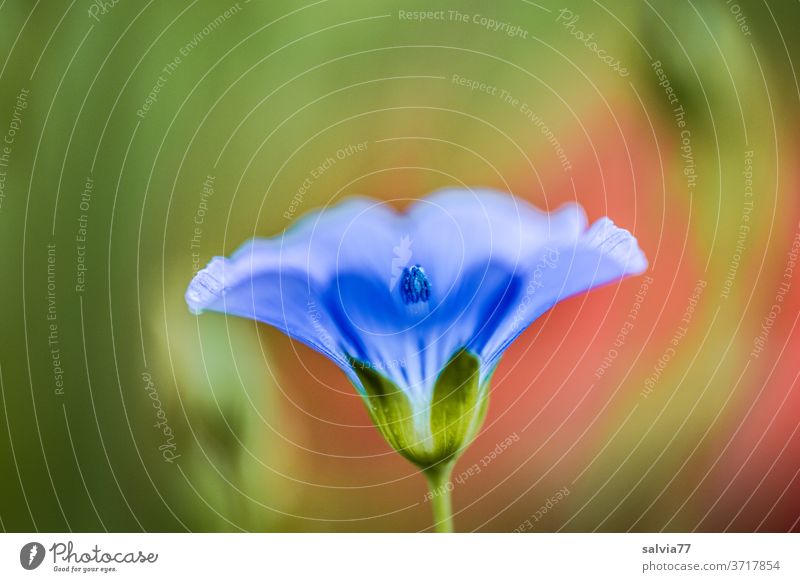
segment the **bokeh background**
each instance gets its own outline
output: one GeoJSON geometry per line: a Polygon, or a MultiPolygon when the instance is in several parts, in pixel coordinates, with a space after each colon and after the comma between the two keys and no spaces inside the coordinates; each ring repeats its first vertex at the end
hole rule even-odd
{"type": "Polygon", "coordinates": [[[438,2],[210,0],[176,1],[0,0],[0,306],[0,526],[6,531],[419,531],[431,526],[424,479],[382,440],[343,374],[323,357],[260,324],[211,314],[196,318],[186,311],[182,294],[196,269],[254,235],[279,235],[295,217],[358,192],[402,206],[438,188],[453,185],[494,187],[548,209],[577,199],[593,220],[605,214],[636,234],[652,265],[645,275],[563,302],[533,325],[509,351],[497,371],[486,426],[454,471],[456,478],[477,463],[480,470],[454,484],[455,523],[460,531],[786,531],[800,528],[800,365],[800,299],[798,169],[800,7],[796,1],[760,0],[438,2]],[[411,21],[406,12],[442,10],[439,20],[411,21]],[[312,171],[331,156],[336,162],[304,186],[312,171]],[[363,149],[336,157],[338,150],[357,144],[363,149]],[[497,444],[510,438],[513,443],[492,456],[497,444]]]}

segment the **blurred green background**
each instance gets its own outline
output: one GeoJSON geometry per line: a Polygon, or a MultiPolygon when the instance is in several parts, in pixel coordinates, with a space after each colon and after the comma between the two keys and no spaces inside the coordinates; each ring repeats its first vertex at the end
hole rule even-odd
{"type": "Polygon", "coordinates": [[[800,4],[772,0],[499,2],[267,1],[115,2],[1,0],[0,10],[0,211],[1,305],[0,525],[6,531],[418,531],[431,524],[423,479],[382,441],[344,375],[321,356],[262,325],[211,314],[198,319],[187,312],[182,294],[196,269],[254,235],[277,235],[301,214],[359,192],[403,206],[437,188],[454,185],[495,187],[547,208],[577,199],[593,220],[606,214],[636,235],[652,264],[647,279],[638,278],[564,302],[533,325],[509,351],[497,373],[486,427],[454,472],[481,467],[454,488],[456,526],[463,531],[797,530],[800,509],[797,373],[799,297],[790,253],[798,235],[798,80],[800,4]],[[480,461],[509,436],[519,439],[488,463],[480,461]],[[614,343],[633,310],[637,314],[622,344],[614,343]],[[414,11],[442,11],[435,19],[413,20],[414,11]],[[311,172],[331,156],[336,162],[316,178],[311,172]],[[363,151],[336,156],[339,149],[364,142],[363,151]]]}

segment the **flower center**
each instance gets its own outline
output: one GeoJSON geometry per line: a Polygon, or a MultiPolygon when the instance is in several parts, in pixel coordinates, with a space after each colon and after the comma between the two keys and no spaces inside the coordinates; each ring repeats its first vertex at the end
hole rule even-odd
{"type": "Polygon", "coordinates": [[[426,275],[422,267],[417,264],[409,268],[405,268],[403,271],[400,288],[402,299],[407,304],[415,304],[421,302],[427,302],[430,296],[430,284],[426,275]]]}

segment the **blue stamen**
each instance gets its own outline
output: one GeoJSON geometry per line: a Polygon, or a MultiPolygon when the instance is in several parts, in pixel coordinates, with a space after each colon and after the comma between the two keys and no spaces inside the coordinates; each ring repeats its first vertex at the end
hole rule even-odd
{"type": "Polygon", "coordinates": [[[422,302],[428,302],[430,295],[430,284],[422,267],[418,265],[415,265],[410,268],[405,268],[403,271],[400,288],[401,294],[403,301],[407,304],[422,302]]]}

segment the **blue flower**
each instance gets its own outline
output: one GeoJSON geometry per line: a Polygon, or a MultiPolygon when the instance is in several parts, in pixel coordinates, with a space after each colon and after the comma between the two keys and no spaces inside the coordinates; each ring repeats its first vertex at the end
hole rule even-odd
{"type": "Polygon", "coordinates": [[[423,469],[451,463],[480,427],[486,407],[489,379],[505,349],[532,322],[560,300],[647,269],[647,261],[633,236],[604,217],[590,226],[581,207],[571,203],[549,214],[511,196],[494,191],[443,190],[415,203],[403,214],[384,203],[366,198],[354,198],[304,217],[281,236],[248,241],[229,258],[215,258],[193,278],[185,297],[193,313],[209,310],[263,321],[324,354],[339,365],[363,397],[376,424],[393,447],[423,469]]]}

